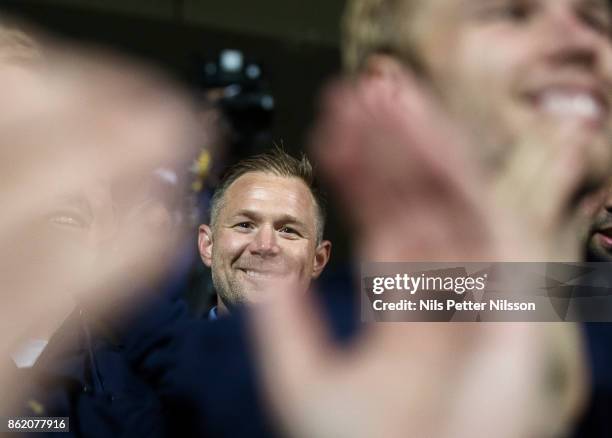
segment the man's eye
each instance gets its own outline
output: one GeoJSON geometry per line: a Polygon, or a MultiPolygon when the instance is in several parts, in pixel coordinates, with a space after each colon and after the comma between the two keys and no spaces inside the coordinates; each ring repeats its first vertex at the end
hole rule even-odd
{"type": "Polygon", "coordinates": [[[234,224],[234,228],[243,229],[247,230],[248,229],[252,229],[253,227],[252,223],[248,222],[241,222],[235,225],[234,224]]]}
{"type": "Polygon", "coordinates": [[[56,225],[64,227],[80,228],[84,229],[88,226],[88,222],[81,216],[77,214],[69,212],[56,212],[48,215],[48,221],[56,225]]]}
{"type": "Polygon", "coordinates": [[[279,232],[287,234],[291,234],[294,235],[299,236],[299,234],[296,230],[292,228],[287,226],[284,226],[279,229],[279,232]]]}
{"type": "Polygon", "coordinates": [[[499,11],[499,15],[503,17],[511,19],[515,21],[521,21],[526,20],[529,16],[529,10],[526,6],[522,5],[512,5],[507,7],[503,8],[499,11]]]}
{"type": "Polygon", "coordinates": [[[612,18],[609,14],[601,13],[589,12],[585,12],[581,14],[581,18],[584,23],[596,31],[600,33],[605,35],[612,36],[612,18]]]}
{"type": "Polygon", "coordinates": [[[508,3],[506,4],[490,5],[489,7],[485,7],[481,12],[481,16],[485,18],[501,19],[515,21],[519,22],[527,20],[530,16],[531,10],[528,5],[519,3],[508,3]]]}

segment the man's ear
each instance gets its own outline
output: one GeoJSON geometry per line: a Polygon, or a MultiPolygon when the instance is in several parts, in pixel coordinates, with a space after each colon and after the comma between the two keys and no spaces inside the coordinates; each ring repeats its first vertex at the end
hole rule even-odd
{"type": "Polygon", "coordinates": [[[362,89],[366,96],[376,96],[376,101],[382,98],[386,100],[393,108],[399,96],[403,96],[406,91],[406,86],[412,82],[411,79],[416,79],[412,71],[403,64],[400,60],[393,56],[385,54],[372,54],[368,58],[359,78],[362,89]]]}
{"type": "Polygon", "coordinates": [[[367,79],[378,79],[387,80],[392,83],[396,83],[404,78],[406,71],[405,65],[394,56],[379,53],[370,55],[367,60],[362,74],[367,79]]]}
{"type": "Polygon", "coordinates": [[[210,226],[204,224],[199,226],[198,244],[200,255],[203,262],[207,267],[211,267],[212,263],[212,249],[213,247],[212,230],[210,226]]]}
{"type": "Polygon", "coordinates": [[[315,251],[315,255],[312,276],[313,280],[319,277],[327,264],[329,260],[331,252],[331,247],[332,245],[330,241],[324,239],[317,247],[315,251]]]}

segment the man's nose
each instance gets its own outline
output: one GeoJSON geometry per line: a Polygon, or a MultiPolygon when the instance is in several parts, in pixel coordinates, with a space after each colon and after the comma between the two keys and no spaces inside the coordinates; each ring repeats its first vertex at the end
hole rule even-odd
{"type": "Polygon", "coordinates": [[[263,226],[258,229],[254,238],[250,245],[250,249],[251,253],[260,255],[261,256],[272,256],[278,254],[280,250],[278,243],[275,229],[271,226],[263,226]]]}
{"type": "Polygon", "coordinates": [[[594,68],[601,60],[602,52],[603,48],[602,44],[604,40],[595,28],[591,25],[576,12],[573,7],[560,3],[557,6],[552,8],[547,21],[547,25],[549,29],[551,58],[559,63],[570,64],[583,67],[594,68]]]}
{"type": "Polygon", "coordinates": [[[612,186],[610,186],[606,192],[606,196],[604,200],[604,207],[607,212],[611,214],[612,214],[612,186]]]}

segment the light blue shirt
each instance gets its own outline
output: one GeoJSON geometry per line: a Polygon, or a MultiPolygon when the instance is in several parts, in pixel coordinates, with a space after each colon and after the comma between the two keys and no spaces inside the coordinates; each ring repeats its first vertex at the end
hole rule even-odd
{"type": "Polygon", "coordinates": [[[218,320],[217,307],[218,306],[215,306],[211,308],[208,314],[208,320],[210,321],[214,321],[218,320]]]}

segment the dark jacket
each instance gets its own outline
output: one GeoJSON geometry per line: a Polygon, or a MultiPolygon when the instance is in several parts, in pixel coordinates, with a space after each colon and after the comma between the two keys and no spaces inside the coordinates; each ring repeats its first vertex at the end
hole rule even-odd
{"type": "MultiPolygon", "coordinates": [[[[68,436],[91,437],[164,437],[163,415],[161,405],[153,389],[135,374],[126,356],[124,346],[109,337],[87,318],[87,313],[80,309],[71,315],[50,340],[47,346],[32,368],[17,370],[17,375],[27,382],[25,395],[16,414],[23,416],[40,416],[69,417],[70,432],[68,436]]],[[[41,432],[31,436],[42,437],[41,432]]]]}

